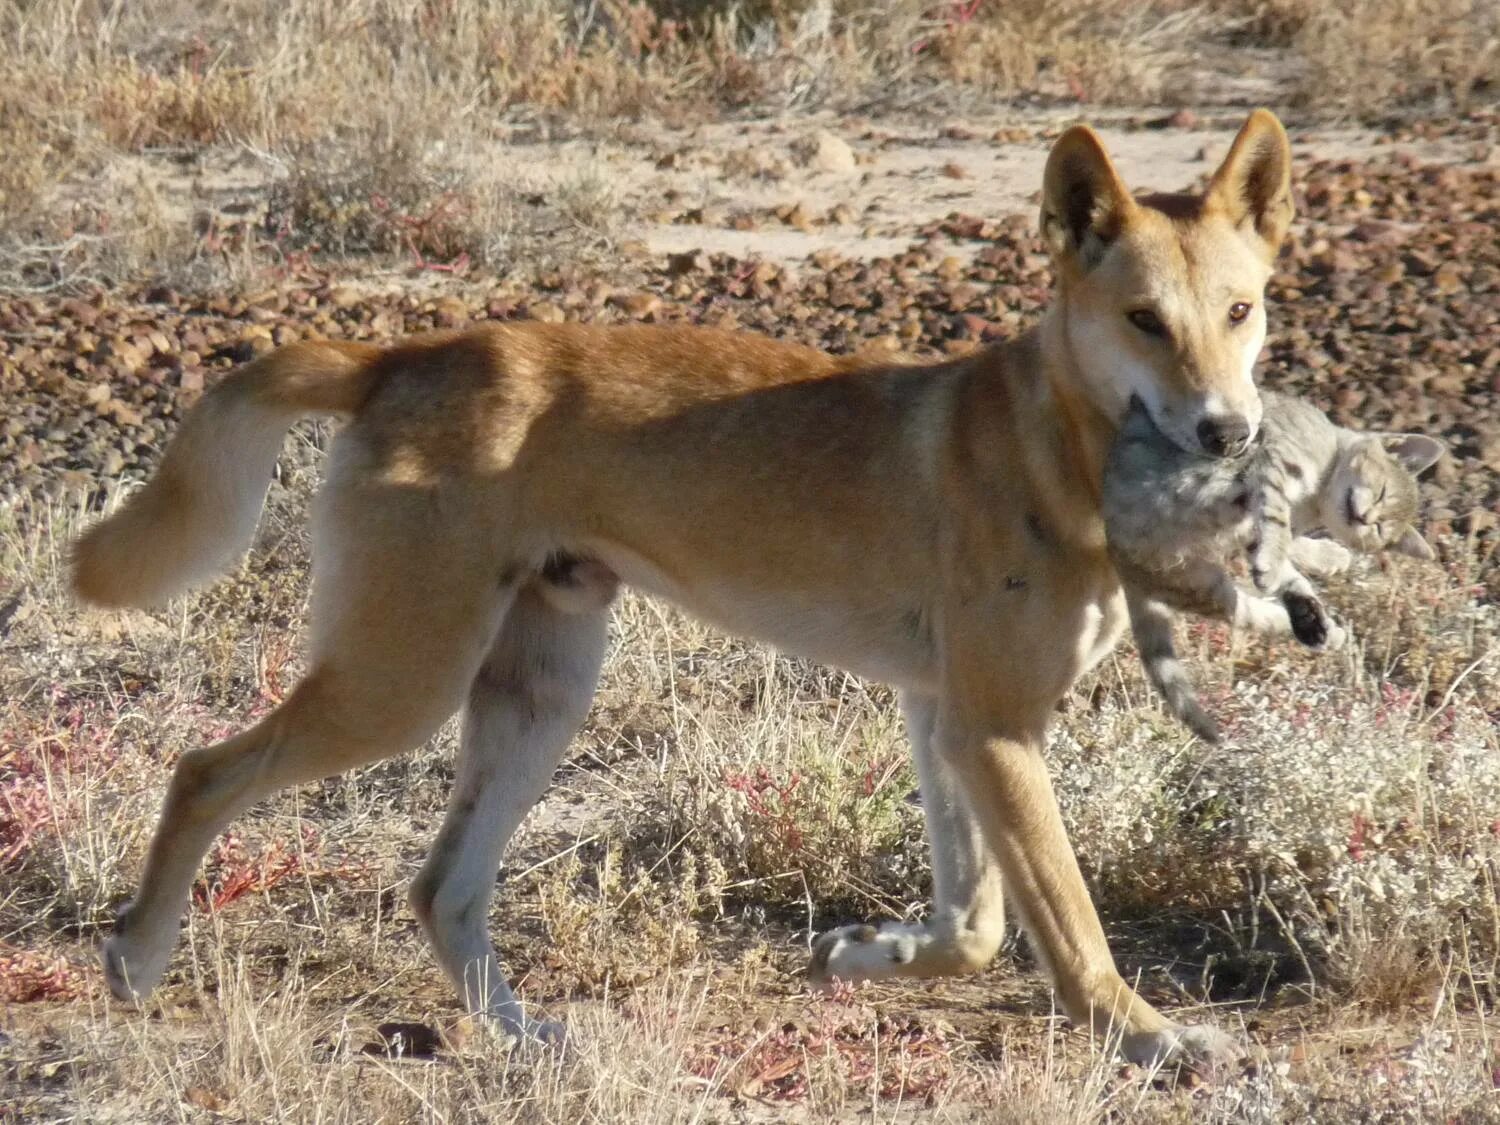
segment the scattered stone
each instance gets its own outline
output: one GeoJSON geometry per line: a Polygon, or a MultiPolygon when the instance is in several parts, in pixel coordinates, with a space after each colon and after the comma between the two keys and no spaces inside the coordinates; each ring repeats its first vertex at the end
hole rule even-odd
{"type": "MultiPolygon", "coordinates": [[[[896,222],[870,224],[871,234],[912,236],[913,247],[886,260],[864,261],[820,246],[797,276],[773,262],[694,250],[623,265],[605,280],[561,270],[544,279],[488,281],[480,293],[380,292],[354,281],[291,284],[250,294],[193,295],[150,288],[57,296],[0,295],[0,501],[62,487],[63,481],[138,477],[151,467],[184,408],[227,370],[284,341],[315,336],[374,340],[477,319],[632,319],[739,326],[841,351],[895,349],[930,355],[960,351],[1032,324],[1049,299],[1050,272],[1032,217],[954,214],[916,228],[896,222]]],[[[1309,393],[1342,423],[1369,428],[1421,428],[1447,440],[1454,453],[1427,477],[1428,517],[1485,540],[1500,533],[1493,515],[1500,500],[1500,325],[1493,310],[1500,287],[1500,168],[1480,162],[1435,169],[1405,149],[1390,148],[1369,161],[1298,161],[1299,215],[1267,291],[1272,314],[1262,381],[1272,388],[1309,393]]],[[[727,216],[722,205],[675,214],[675,223],[704,222],[747,231],[859,224],[853,205],[839,202],[825,211],[792,202],[782,217],[764,207],[727,216]]]]}
{"type": "Polygon", "coordinates": [[[635,292],[610,297],[609,303],[620,309],[633,319],[641,320],[652,316],[662,305],[661,299],[653,293],[635,292]]]}
{"type": "Polygon", "coordinates": [[[820,130],[807,142],[799,146],[799,155],[803,165],[815,171],[837,175],[849,175],[856,171],[858,162],[853,148],[845,141],[833,133],[826,130],[820,130]]]}

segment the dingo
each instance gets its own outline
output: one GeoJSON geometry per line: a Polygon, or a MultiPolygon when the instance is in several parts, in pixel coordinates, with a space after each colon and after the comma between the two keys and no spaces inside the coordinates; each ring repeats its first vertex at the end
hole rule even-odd
{"type": "Polygon", "coordinates": [[[327,776],[416,747],[462,705],[465,725],[450,810],[410,894],[413,908],[464,1005],[514,1032],[544,1034],[508,988],[486,929],[487,909],[504,845],[545,787],[589,705],[602,659],[613,577],[730,629],[898,686],[920,773],[935,869],[936,907],[925,925],[846,926],[818,940],[812,972],[844,979],[967,972],[987,964],[1002,937],[1002,886],[1049,969],[1069,1017],[1117,1040],[1132,1061],[1224,1059],[1233,1044],[1213,1027],[1177,1025],[1136,995],[1118,973],[1066,836],[1042,755],[1049,716],[1067,687],[1111,649],[1126,618],[1099,517],[1101,464],[1132,395],[1180,447],[1225,456],[1253,438],[1262,412],[1251,371],[1266,332],[1262,290],[1293,213],[1287,139],[1276,117],[1263,109],[1250,116],[1204,194],[1132,197],[1091,129],[1072,127],[1053,146],[1044,176],[1041,224],[1058,275],[1055,305],[1023,336],[956,360],[912,367],[839,357],[751,335],[687,328],[490,324],[394,344],[302,343],[283,348],[224,378],[186,418],[150,484],[77,543],[74,582],[81,597],[105,605],[149,604],[211,576],[249,543],[286,428],[307,412],[346,415],[314,513],[316,567],[309,674],[271,715],[228,741],[184,753],[175,770],[137,894],[103,949],[108,983],[122,999],[146,995],[163,974],[200,857],[233,816],[280,787],[327,776]]]}

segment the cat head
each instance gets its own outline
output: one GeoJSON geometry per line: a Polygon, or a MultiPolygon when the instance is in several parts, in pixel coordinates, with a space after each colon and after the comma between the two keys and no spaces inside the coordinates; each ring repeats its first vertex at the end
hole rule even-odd
{"type": "Polygon", "coordinates": [[[1343,449],[1322,495],[1323,522],[1331,536],[1353,549],[1366,552],[1389,550],[1420,559],[1433,559],[1435,553],[1415,528],[1419,505],[1418,475],[1438,460],[1445,448],[1441,442],[1422,434],[1360,434],[1343,449]]]}

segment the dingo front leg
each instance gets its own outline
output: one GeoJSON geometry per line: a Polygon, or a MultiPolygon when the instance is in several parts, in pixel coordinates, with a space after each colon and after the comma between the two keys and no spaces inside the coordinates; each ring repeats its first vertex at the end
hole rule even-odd
{"type": "Polygon", "coordinates": [[[1074,1022],[1117,1041],[1123,1054],[1138,1065],[1153,1066],[1176,1059],[1202,1066],[1217,1066],[1236,1055],[1234,1040],[1210,1026],[1191,1027],[1175,1024],[1135,993],[1118,973],[1067,837],[1042,754],[1045,719],[1006,731],[977,729],[949,711],[939,715],[935,738],[937,753],[948,762],[975,807],[976,815],[999,862],[1009,895],[1039,955],[1050,971],[1063,1008],[1074,1022]]]}
{"type": "Polygon", "coordinates": [[[894,976],[931,977],[963,974],[981,970],[992,960],[1004,936],[1004,911],[1000,869],[989,849],[950,766],[932,746],[937,702],[930,697],[903,694],[902,706],[916,762],[934,873],[934,908],[929,919],[917,924],[896,922],[844,925],[821,935],[813,945],[809,974],[814,981],[875,979],[894,976]]]}

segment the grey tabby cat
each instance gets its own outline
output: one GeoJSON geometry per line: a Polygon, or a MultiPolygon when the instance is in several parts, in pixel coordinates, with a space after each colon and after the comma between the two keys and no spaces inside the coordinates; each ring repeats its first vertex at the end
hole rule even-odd
{"type": "Polygon", "coordinates": [[[1148,676],[1173,713],[1201,738],[1217,742],[1218,726],[1203,710],[1173,647],[1171,608],[1222,619],[1264,634],[1291,634],[1308,647],[1333,649],[1344,644],[1344,631],[1330,620],[1303,571],[1320,577],[1347,569],[1353,550],[1371,552],[1387,549],[1425,560],[1435,556],[1415,527],[1419,495],[1416,476],[1442,456],[1443,443],[1421,434],[1366,434],[1338,427],[1314,407],[1295,398],[1263,391],[1264,414],[1260,439],[1240,456],[1216,460],[1182,451],[1158,431],[1140,401],[1135,401],[1110,452],[1104,477],[1103,506],[1111,553],[1125,589],[1133,632],[1148,676]],[[1223,564],[1246,550],[1258,595],[1239,587],[1223,564]],[[1331,539],[1303,537],[1321,528],[1331,539]]]}

